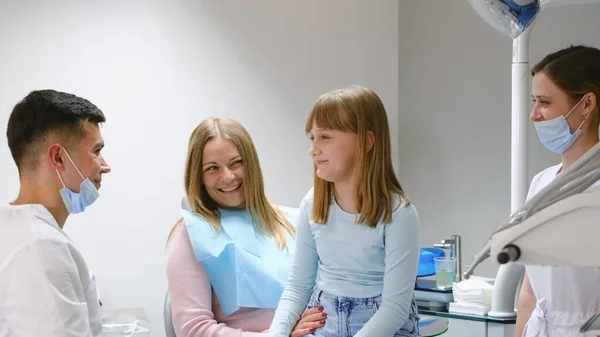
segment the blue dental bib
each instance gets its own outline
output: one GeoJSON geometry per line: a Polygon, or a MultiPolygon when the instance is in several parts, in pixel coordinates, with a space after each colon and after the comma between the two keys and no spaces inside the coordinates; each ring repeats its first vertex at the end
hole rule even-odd
{"type": "MultiPolygon", "coordinates": [[[[274,240],[263,235],[257,230],[249,213],[245,210],[228,210],[220,209],[221,230],[217,233],[211,224],[195,213],[184,207],[181,212],[190,240],[197,261],[201,263],[219,300],[224,315],[228,316],[242,307],[275,309],[286,284],[295,246],[295,242],[291,235],[287,234],[288,251],[279,248],[274,240]]],[[[290,222],[295,226],[298,209],[283,209],[283,213],[290,222]]]]}

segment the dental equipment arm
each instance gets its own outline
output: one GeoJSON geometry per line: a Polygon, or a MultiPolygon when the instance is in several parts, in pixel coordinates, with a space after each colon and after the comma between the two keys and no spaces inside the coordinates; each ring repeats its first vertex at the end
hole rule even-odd
{"type": "MultiPolygon", "coordinates": [[[[600,178],[600,142],[552,182],[540,191],[509,217],[491,236],[482,249],[474,258],[473,262],[464,274],[465,278],[469,278],[476,266],[491,256],[500,264],[516,263],[526,265],[583,266],[591,266],[600,267],[600,245],[597,240],[600,230],[600,186],[593,186],[600,178]]],[[[591,332],[600,333],[600,312],[589,319],[581,328],[580,333],[591,332]]]]}
{"type": "Polygon", "coordinates": [[[501,264],[512,262],[523,264],[539,265],[583,266],[600,266],[600,246],[597,242],[597,238],[600,233],[600,187],[588,188],[600,179],[600,142],[527,202],[516,212],[510,215],[506,221],[493,233],[482,249],[475,257],[464,276],[468,278],[479,264],[491,256],[501,264]]]}

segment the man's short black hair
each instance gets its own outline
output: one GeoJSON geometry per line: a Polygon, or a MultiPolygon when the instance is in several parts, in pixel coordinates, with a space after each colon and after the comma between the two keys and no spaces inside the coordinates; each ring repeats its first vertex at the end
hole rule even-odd
{"type": "Polygon", "coordinates": [[[20,172],[24,168],[35,170],[38,164],[37,159],[40,149],[38,145],[50,134],[57,134],[65,142],[79,140],[84,134],[84,122],[88,121],[99,124],[105,122],[105,117],[101,110],[87,100],[72,94],[51,90],[37,90],[30,93],[21,101],[15,105],[8,121],[7,134],[8,144],[13,158],[20,172]]]}

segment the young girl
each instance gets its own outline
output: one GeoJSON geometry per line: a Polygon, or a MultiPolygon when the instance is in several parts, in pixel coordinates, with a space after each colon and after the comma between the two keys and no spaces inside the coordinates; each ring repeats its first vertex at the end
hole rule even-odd
{"type": "Polygon", "coordinates": [[[419,336],[417,307],[414,298],[414,288],[419,258],[419,218],[415,207],[406,197],[397,179],[392,165],[389,127],[385,109],[379,97],[372,90],[354,86],[324,94],[317,100],[306,122],[306,131],[311,141],[310,153],[314,161],[314,186],[301,202],[297,224],[296,250],[288,279],[269,331],[269,336],[288,337],[301,313],[308,307],[322,306],[327,319],[324,326],[313,331],[314,336],[334,337],[357,336],[379,337],[402,336],[419,336]]]}

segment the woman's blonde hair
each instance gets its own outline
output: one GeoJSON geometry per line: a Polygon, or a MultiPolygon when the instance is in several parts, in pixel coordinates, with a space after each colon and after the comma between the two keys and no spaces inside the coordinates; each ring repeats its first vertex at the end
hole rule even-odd
{"type": "MultiPolygon", "coordinates": [[[[314,125],[321,128],[346,132],[351,132],[357,135],[358,143],[357,150],[356,179],[354,195],[356,206],[359,213],[356,223],[362,223],[375,228],[383,215],[383,223],[391,222],[395,195],[404,201],[406,206],[410,204],[394,172],[391,154],[391,146],[389,126],[386,111],[381,100],[374,91],[360,86],[351,86],[326,93],[320,96],[314,104],[305,124],[305,130],[308,134],[314,125]],[[370,151],[368,147],[368,132],[373,134],[374,142],[370,151]]],[[[323,224],[327,221],[328,208],[332,199],[334,184],[317,177],[315,164],[314,169],[314,199],[312,209],[311,222],[323,224]]]]}
{"type": "MultiPolygon", "coordinates": [[[[203,153],[206,143],[215,138],[221,137],[232,141],[241,155],[244,168],[244,191],[247,210],[256,226],[260,231],[269,236],[282,248],[287,249],[286,231],[295,237],[295,229],[282,213],[270,204],[265,196],[263,178],[256,149],[248,132],[240,123],[233,119],[222,117],[208,118],[201,122],[193,132],[190,138],[185,169],[185,177],[184,181],[187,200],[192,211],[196,213],[211,224],[217,232],[221,229],[220,220],[217,203],[210,197],[203,183],[203,153]]],[[[171,231],[169,238],[177,227],[184,221],[180,218],[171,231]]]]}

